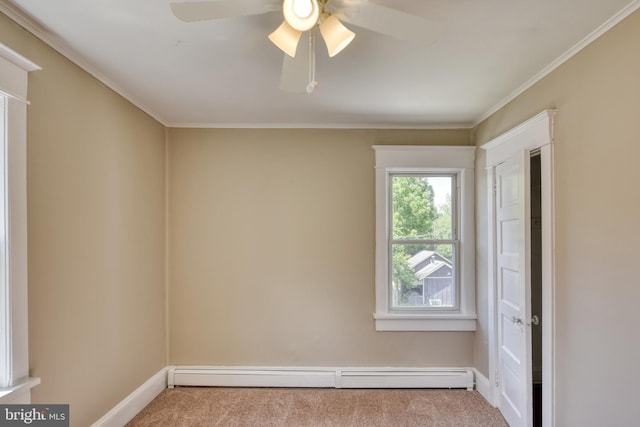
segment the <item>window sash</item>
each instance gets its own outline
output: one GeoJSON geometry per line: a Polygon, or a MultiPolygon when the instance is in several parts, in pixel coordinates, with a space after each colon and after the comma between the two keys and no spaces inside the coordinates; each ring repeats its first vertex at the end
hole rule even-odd
{"type": "MultiPolygon", "coordinates": [[[[459,217],[458,213],[459,183],[458,185],[460,172],[429,172],[417,171],[399,172],[388,172],[387,181],[388,201],[388,221],[389,239],[398,240],[412,240],[410,239],[394,239],[393,220],[393,216],[394,212],[393,207],[394,200],[393,195],[393,178],[400,177],[404,177],[447,178],[451,178],[451,192],[450,197],[451,207],[451,240],[459,240],[459,217]]],[[[428,239],[412,239],[415,240],[430,240],[428,239]]],[[[448,240],[446,239],[430,239],[433,240],[448,240]]]]}
{"type": "Polygon", "coordinates": [[[458,204],[459,192],[459,173],[431,171],[417,171],[387,172],[388,209],[387,218],[388,222],[387,227],[388,231],[387,244],[387,292],[388,298],[387,305],[390,313],[458,312],[460,308],[460,302],[459,255],[460,240],[458,234],[459,226],[458,204]],[[399,245],[423,245],[427,246],[444,245],[453,245],[453,259],[450,260],[452,265],[453,299],[453,306],[400,306],[394,303],[396,298],[393,280],[393,248],[399,245]],[[451,239],[426,239],[404,238],[394,238],[394,197],[393,180],[397,177],[438,178],[443,177],[451,178],[450,202],[451,216],[451,239]]]}
{"type": "MultiPolygon", "coordinates": [[[[459,255],[459,242],[455,241],[448,241],[452,246],[452,257],[451,261],[452,269],[452,274],[451,278],[453,283],[453,302],[452,306],[425,306],[413,305],[403,306],[394,304],[394,298],[393,263],[393,252],[394,246],[408,244],[408,245],[419,244],[416,240],[409,243],[402,241],[403,242],[390,244],[388,248],[388,276],[387,280],[388,292],[388,305],[390,313],[418,313],[441,312],[459,312],[460,308],[460,292],[459,255]]],[[[430,278],[436,278],[441,276],[435,276],[430,278]]],[[[431,245],[429,242],[427,245],[431,245]]]]}

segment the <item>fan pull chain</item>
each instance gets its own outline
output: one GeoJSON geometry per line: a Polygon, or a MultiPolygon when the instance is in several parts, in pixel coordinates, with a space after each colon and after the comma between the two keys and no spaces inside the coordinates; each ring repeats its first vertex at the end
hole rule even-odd
{"type": "Polygon", "coordinates": [[[312,93],[318,84],[315,78],[316,64],[316,35],[314,30],[310,30],[309,33],[309,82],[306,88],[306,93],[312,93]]]}

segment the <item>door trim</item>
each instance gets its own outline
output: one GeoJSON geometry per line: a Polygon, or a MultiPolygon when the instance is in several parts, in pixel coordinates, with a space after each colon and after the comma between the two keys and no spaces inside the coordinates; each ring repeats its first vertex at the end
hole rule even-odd
{"type": "Polygon", "coordinates": [[[542,201],[542,325],[543,402],[542,425],[548,427],[555,426],[555,303],[555,235],[553,166],[554,120],[557,110],[546,110],[481,146],[486,152],[486,162],[489,203],[488,222],[488,302],[489,374],[491,403],[497,407],[500,396],[498,384],[498,369],[497,294],[495,243],[496,244],[495,224],[496,218],[493,170],[495,166],[522,151],[530,152],[540,148],[542,184],[541,195],[542,201]]]}

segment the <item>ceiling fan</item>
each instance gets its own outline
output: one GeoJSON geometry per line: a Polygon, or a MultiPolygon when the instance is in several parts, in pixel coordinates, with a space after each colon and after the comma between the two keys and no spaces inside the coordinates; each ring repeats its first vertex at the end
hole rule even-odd
{"type": "Polygon", "coordinates": [[[311,93],[317,85],[315,78],[315,40],[317,27],[325,43],[329,57],[337,56],[355,37],[355,33],[344,26],[342,22],[400,39],[425,44],[431,44],[437,40],[437,26],[434,22],[391,8],[373,3],[367,0],[203,0],[197,1],[170,2],[170,7],[175,16],[182,21],[189,22],[264,14],[280,10],[284,17],[283,23],[268,36],[271,41],[285,53],[281,81],[281,89],[297,92],[301,90],[300,82],[306,80],[304,87],[307,93],[311,93]],[[308,45],[299,42],[304,34],[308,34],[308,45]]]}

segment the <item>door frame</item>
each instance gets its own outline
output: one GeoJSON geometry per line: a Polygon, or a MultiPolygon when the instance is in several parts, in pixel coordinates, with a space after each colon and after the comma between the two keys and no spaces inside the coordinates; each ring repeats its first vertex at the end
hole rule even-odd
{"type": "MultiPolygon", "coordinates": [[[[498,313],[496,269],[496,239],[495,226],[496,220],[494,170],[495,166],[519,153],[539,150],[541,158],[542,242],[542,362],[543,369],[542,400],[542,426],[547,427],[555,427],[555,326],[555,293],[554,214],[553,145],[554,141],[553,128],[556,110],[546,110],[481,146],[486,152],[488,195],[488,325],[490,399],[492,404],[497,407],[500,397],[498,363],[498,313]]],[[[530,307],[530,290],[528,288],[526,305],[530,307]]],[[[526,325],[530,326],[529,318],[526,325]]]]}

